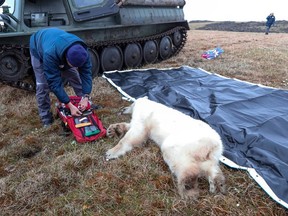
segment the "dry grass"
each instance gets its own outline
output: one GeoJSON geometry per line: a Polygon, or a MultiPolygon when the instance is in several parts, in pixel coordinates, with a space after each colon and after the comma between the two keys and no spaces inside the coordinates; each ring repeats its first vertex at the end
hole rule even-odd
{"type": "MultiPolygon", "coordinates": [[[[36,102],[34,94],[0,85],[1,96],[0,101],[1,116],[0,134],[0,215],[237,215],[242,216],[251,215],[287,215],[288,211],[270,198],[249,176],[245,171],[237,170],[221,165],[227,178],[228,192],[225,196],[220,194],[212,195],[208,193],[208,184],[205,180],[200,181],[201,192],[198,201],[184,201],[179,198],[173,179],[161,156],[159,149],[148,141],[146,148],[136,149],[120,159],[109,162],[104,161],[103,155],[105,151],[115,145],[117,141],[106,138],[90,143],[80,145],[75,142],[72,136],[65,137],[61,134],[60,119],[56,120],[55,124],[50,129],[42,129],[38,118],[36,102]]],[[[287,89],[288,75],[287,70],[288,54],[287,50],[288,38],[286,34],[271,34],[267,36],[261,33],[245,33],[190,30],[188,36],[187,45],[179,55],[160,64],[145,66],[160,68],[184,66],[198,67],[230,77],[271,86],[287,89]],[[219,45],[225,51],[222,56],[214,60],[207,60],[200,58],[203,52],[219,45]]],[[[96,78],[94,82],[93,94],[94,102],[105,107],[97,112],[105,126],[115,122],[129,120],[124,116],[117,116],[117,110],[129,103],[121,99],[121,95],[102,78],[96,78]]],[[[53,96],[53,103],[57,100],[53,96]]]]}

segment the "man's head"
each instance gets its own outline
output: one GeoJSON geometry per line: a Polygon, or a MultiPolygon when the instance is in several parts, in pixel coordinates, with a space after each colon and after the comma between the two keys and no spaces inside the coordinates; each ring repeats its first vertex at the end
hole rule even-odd
{"type": "Polygon", "coordinates": [[[88,57],[88,55],[87,51],[82,45],[78,44],[75,44],[68,48],[66,55],[66,58],[69,64],[74,67],[81,67],[86,61],[88,57]]]}

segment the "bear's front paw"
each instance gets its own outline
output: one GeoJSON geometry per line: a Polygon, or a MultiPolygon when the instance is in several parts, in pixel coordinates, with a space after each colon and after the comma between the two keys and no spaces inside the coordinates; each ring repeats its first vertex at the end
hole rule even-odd
{"type": "Polygon", "coordinates": [[[129,124],[125,123],[115,123],[117,124],[113,124],[109,126],[106,132],[106,135],[111,138],[114,137],[122,138],[125,135],[129,128],[128,129],[129,124]]]}
{"type": "Polygon", "coordinates": [[[107,161],[118,158],[118,156],[114,154],[112,149],[110,149],[106,152],[105,157],[106,161],[107,161]]]}
{"type": "Polygon", "coordinates": [[[116,134],[116,130],[117,124],[113,124],[111,125],[110,125],[106,131],[107,138],[108,137],[110,138],[115,137],[116,134]]]}

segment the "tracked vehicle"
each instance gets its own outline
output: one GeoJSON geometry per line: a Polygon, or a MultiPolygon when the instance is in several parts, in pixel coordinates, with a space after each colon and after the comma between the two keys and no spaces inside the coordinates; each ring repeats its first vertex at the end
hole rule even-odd
{"type": "Polygon", "coordinates": [[[29,89],[33,89],[33,85],[27,84],[27,80],[34,76],[31,68],[29,48],[29,39],[32,34],[38,30],[43,28],[56,27],[79,36],[87,43],[92,64],[92,69],[93,77],[100,75],[105,71],[118,70],[141,67],[142,65],[150,64],[167,59],[176,54],[181,50],[186,41],[186,33],[189,28],[187,21],[184,18],[183,8],[185,4],[185,0],[48,0],[0,0],[0,81],[20,88],[29,89]]]}

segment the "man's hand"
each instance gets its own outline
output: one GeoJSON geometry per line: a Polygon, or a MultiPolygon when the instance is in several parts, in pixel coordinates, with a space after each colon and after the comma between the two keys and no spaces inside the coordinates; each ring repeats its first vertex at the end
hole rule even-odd
{"type": "Polygon", "coordinates": [[[89,101],[87,97],[82,97],[82,98],[78,105],[79,110],[83,112],[84,111],[85,111],[88,105],[88,101],[89,101]]]}
{"type": "Polygon", "coordinates": [[[75,106],[70,102],[67,104],[70,110],[72,116],[78,116],[82,115],[82,112],[75,106]]]}

